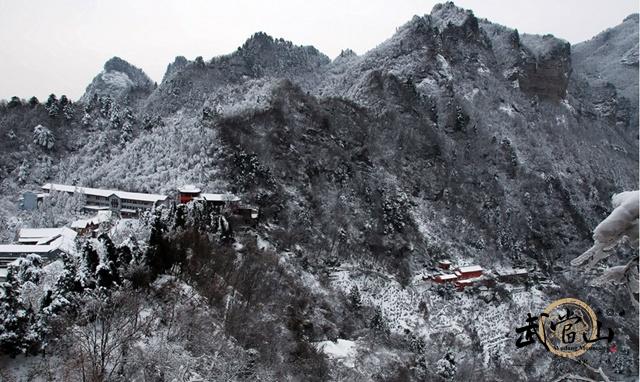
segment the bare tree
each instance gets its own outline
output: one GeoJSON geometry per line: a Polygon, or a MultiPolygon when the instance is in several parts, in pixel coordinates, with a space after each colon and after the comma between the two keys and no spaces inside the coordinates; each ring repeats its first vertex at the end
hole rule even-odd
{"type": "Polygon", "coordinates": [[[135,342],[143,337],[151,322],[151,318],[143,316],[141,301],[137,296],[118,292],[110,296],[103,296],[100,292],[84,295],[80,300],[80,310],[75,324],[68,329],[67,342],[77,361],[78,368],[82,375],[82,381],[95,382],[110,380],[113,376],[124,368],[128,351],[135,342]]]}

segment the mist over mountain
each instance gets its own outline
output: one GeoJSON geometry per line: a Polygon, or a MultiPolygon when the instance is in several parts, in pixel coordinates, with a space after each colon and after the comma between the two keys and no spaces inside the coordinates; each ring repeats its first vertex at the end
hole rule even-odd
{"type": "MultiPolygon", "coordinates": [[[[167,194],[188,183],[213,192],[232,192],[261,211],[256,226],[234,226],[232,240],[219,223],[201,223],[200,210],[192,205],[179,214],[173,207],[142,219],[127,234],[109,231],[114,246],[131,246],[133,235],[142,260],[151,249],[179,255],[132,293],[123,281],[116,299],[131,294],[142,311],[160,315],[129,346],[128,360],[110,380],[178,379],[178,364],[196,380],[343,380],[347,381],[552,380],[573,373],[598,378],[594,371],[545,351],[540,344],[516,349],[516,327],[524,326],[527,313],[541,312],[552,300],[575,295],[600,313],[613,309],[618,316],[598,316],[616,332],[617,357],[590,350],[582,358],[617,381],[638,379],[638,318],[618,285],[591,288],[589,276],[568,263],[592,245],[592,229],[611,212],[611,195],[638,187],[638,14],[576,46],[551,35],[531,35],[475,17],[473,13],[446,2],[400,26],[394,35],[360,57],[348,49],[333,60],[313,48],[257,32],[233,53],[211,59],[176,57],[157,87],[142,70],[118,57],[109,60],[78,102],[12,100],[0,106],[0,189],[5,196],[0,205],[1,239],[10,242],[21,227],[69,224],[75,216],[61,201],[34,211],[21,211],[16,202],[24,190],[37,190],[45,182],[167,194]],[[488,271],[521,268],[529,270],[525,282],[458,290],[426,280],[445,259],[458,266],[479,265],[488,271]]],[[[638,255],[637,248],[623,248],[606,263],[611,266],[638,255]]],[[[53,339],[47,353],[72,358],[53,339]]],[[[10,371],[16,366],[8,357],[1,365],[10,371]]],[[[70,365],[51,366],[59,376],[70,365]]]]}

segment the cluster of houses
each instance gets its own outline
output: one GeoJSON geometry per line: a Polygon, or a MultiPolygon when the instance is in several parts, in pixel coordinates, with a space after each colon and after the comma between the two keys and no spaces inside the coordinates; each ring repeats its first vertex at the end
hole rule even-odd
{"type": "Polygon", "coordinates": [[[46,261],[57,257],[63,253],[68,253],[75,247],[75,240],[78,233],[72,229],[67,227],[59,228],[24,228],[19,230],[17,241],[11,244],[0,244],[0,281],[5,281],[7,273],[7,265],[19,257],[25,256],[29,254],[35,254],[39,255],[46,261]]]}
{"type": "Polygon", "coordinates": [[[488,272],[478,265],[463,266],[453,269],[451,261],[447,260],[442,260],[438,262],[439,273],[435,275],[422,277],[425,281],[430,280],[438,284],[446,284],[455,286],[457,290],[463,290],[468,287],[477,286],[485,286],[490,287],[495,285],[496,281],[510,283],[514,283],[524,281],[528,278],[528,271],[522,268],[503,270],[497,270],[494,272],[488,272]]]}
{"type": "Polygon", "coordinates": [[[60,184],[47,183],[43,185],[41,193],[25,192],[20,200],[20,207],[25,210],[35,210],[45,199],[57,192],[63,192],[72,195],[81,195],[85,201],[83,208],[86,212],[96,214],[92,217],[71,222],[70,227],[52,228],[24,228],[19,231],[17,241],[11,244],[0,244],[0,282],[6,278],[7,264],[19,257],[34,253],[42,256],[45,261],[54,259],[64,252],[69,253],[75,245],[76,236],[93,236],[116,218],[133,218],[139,216],[140,212],[162,205],[168,205],[173,202],[184,204],[194,201],[206,203],[220,212],[226,211],[241,218],[245,222],[255,222],[258,218],[258,209],[240,205],[240,198],[235,195],[226,193],[203,193],[198,187],[187,185],[177,189],[177,194],[173,197],[167,195],[121,191],[60,184]]]}
{"type": "Polygon", "coordinates": [[[187,203],[193,200],[201,201],[220,209],[224,207],[228,208],[235,213],[257,219],[258,211],[257,209],[240,205],[240,198],[235,195],[227,193],[204,193],[198,188],[192,185],[187,185],[177,189],[177,194],[174,198],[168,195],[93,188],[61,184],[48,183],[42,186],[42,192],[36,193],[29,191],[24,193],[20,200],[22,209],[29,210],[37,209],[44,199],[51,196],[55,192],[64,192],[71,195],[82,195],[85,200],[84,210],[89,211],[111,211],[118,216],[125,218],[138,216],[141,211],[150,210],[162,204],[167,205],[173,201],[180,203],[187,203]]]}

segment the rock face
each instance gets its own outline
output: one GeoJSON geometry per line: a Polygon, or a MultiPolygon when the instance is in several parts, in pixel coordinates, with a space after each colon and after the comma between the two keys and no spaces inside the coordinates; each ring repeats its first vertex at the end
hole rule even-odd
{"type": "Polygon", "coordinates": [[[172,75],[180,71],[185,67],[188,65],[189,61],[183,56],[177,56],[174,61],[174,62],[169,64],[165,73],[162,81],[163,83],[169,79],[172,75]]]}
{"type": "Polygon", "coordinates": [[[622,23],[599,34],[590,40],[574,45],[571,56],[574,75],[576,81],[586,81],[598,93],[593,101],[597,108],[605,110],[603,116],[619,114],[628,115],[629,121],[620,120],[618,125],[626,129],[631,137],[637,137],[638,121],[638,48],[638,32],[639,14],[633,14],[624,19],[622,23]],[[603,103],[610,104],[602,108],[603,103]]]}
{"type": "Polygon", "coordinates": [[[565,97],[571,71],[570,43],[557,39],[550,35],[541,36],[525,35],[521,37],[522,44],[530,53],[521,68],[521,75],[519,78],[519,84],[522,90],[531,94],[549,98],[561,99],[565,97]]]}
{"type": "Polygon", "coordinates": [[[103,96],[109,96],[118,101],[128,103],[134,103],[140,99],[146,98],[154,89],[154,83],[142,70],[130,64],[124,60],[118,57],[113,57],[105,63],[103,71],[94,78],[92,82],[87,88],[80,101],[85,102],[89,102],[94,95],[103,96]]]}

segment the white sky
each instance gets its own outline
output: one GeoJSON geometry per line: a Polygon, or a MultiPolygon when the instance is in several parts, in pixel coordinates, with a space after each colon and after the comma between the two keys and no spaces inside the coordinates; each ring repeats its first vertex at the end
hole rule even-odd
{"type": "MultiPolygon", "coordinates": [[[[360,55],[388,38],[415,14],[422,15],[429,13],[436,1],[422,0],[284,0],[280,1],[240,0],[215,1],[211,0],[0,0],[0,99],[16,95],[25,98],[35,95],[42,100],[50,93],[66,94],[73,99],[79,98],[88,84],[111,56],[118,56],[141,68],[155,81],[160,81],[168,64],[179,54],[191,59],[201,55],[206,59],[233,51],[255,32],[263,31],[275,37],[282,37],[298,45],[313,45],[333,59],[342,49],[351,48],[360,55]]],[[[628,15],[638,11],[638,0],[457,0],[457,5],[474,11],[477,16],[517,29],[522,33],[553,34],[574,43],[586,40],[605,29],[617,25],[628,15]]]]}

